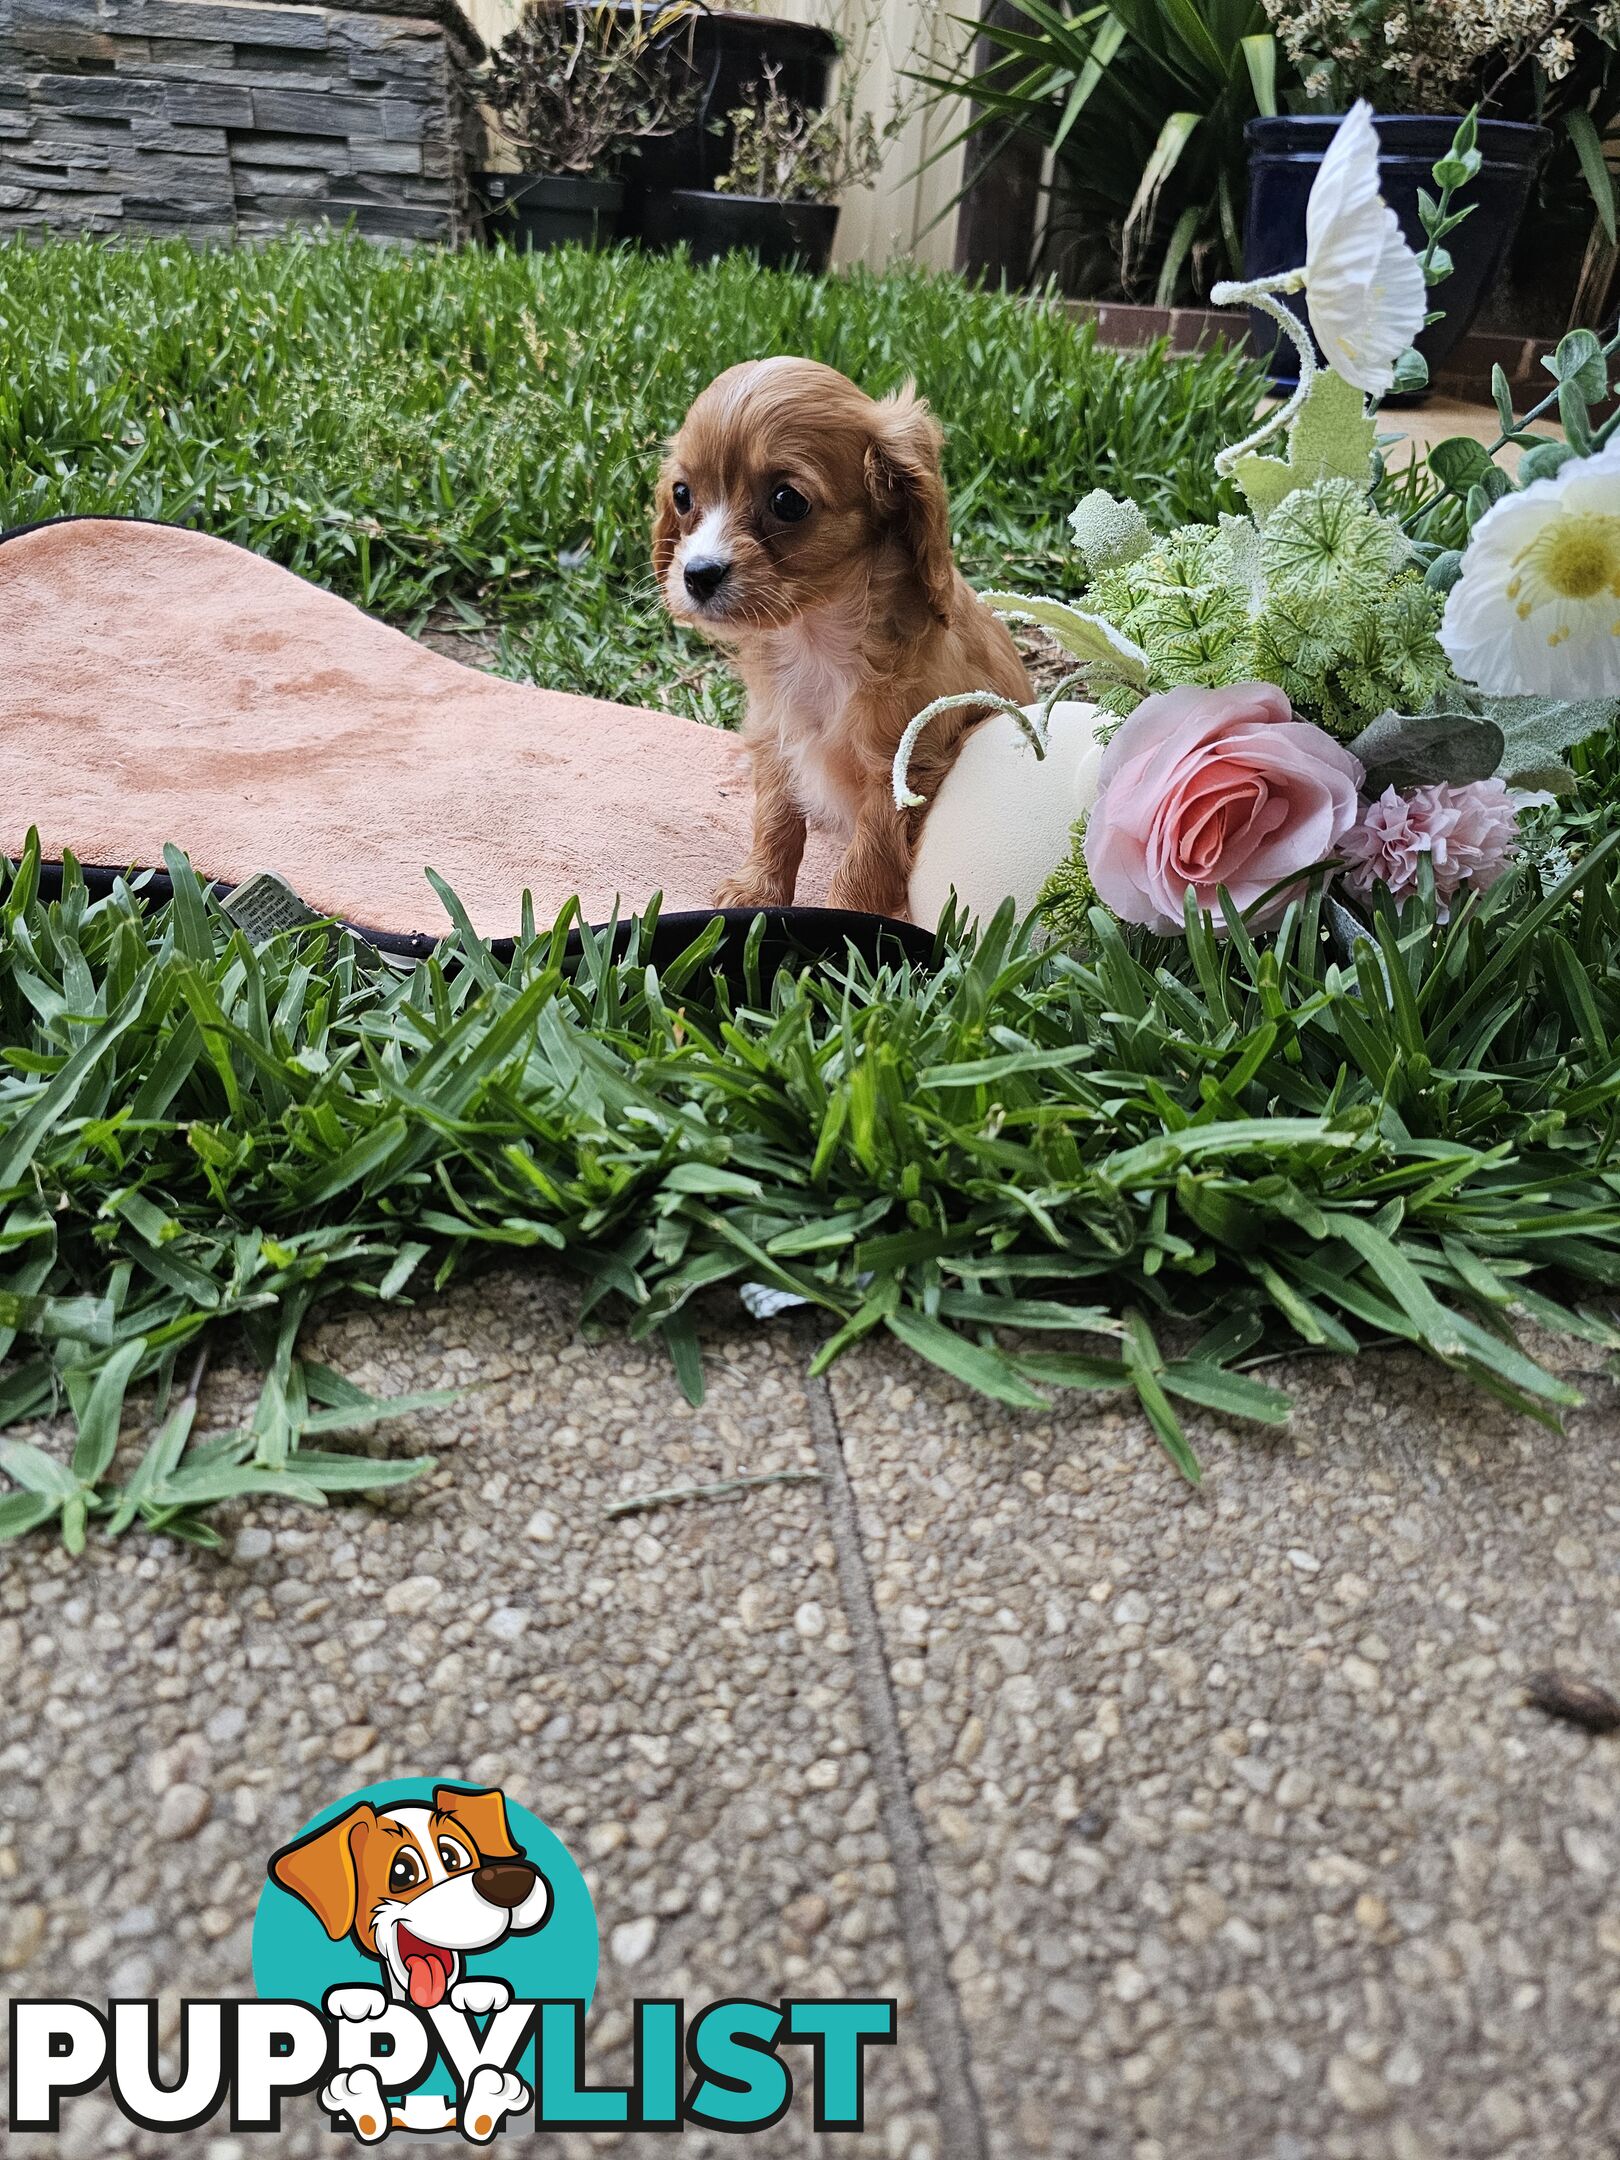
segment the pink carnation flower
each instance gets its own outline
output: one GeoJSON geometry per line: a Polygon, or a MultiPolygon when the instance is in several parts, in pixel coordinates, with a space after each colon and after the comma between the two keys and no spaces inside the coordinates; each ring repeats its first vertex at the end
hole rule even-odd
{"type": "MultiPolygon", "coordinates": [[[[1334,855],[1359,813],[1362,764],[1317,725],[1295,720],[1284,691],[1267,683],[1251,682],[1214,689],[1187,685],[1144,699],[1114,734],[1100,762],[1098,792],[1084,829],[1085,862],[1100,898],[1119,918],[1167,935],[1182,930],[1184,896],[1190,887],[1200,907],[1218,916],[1218,888],[1225,886],[1237,907],[1247,911],[1268,889],[1334,855]]],[[[1268,908],[1265,920],[1280,913],[1289,895],[1285,890],[1268,908]]]]}
{"type": "Polygon", "coordinates": [[[1356,825],[1343,837],[1338,850],[1346,863],[1343,880],[1352,890],[1365,895],[1380,881],[1398,902],[1416,891],[1420,858],[1429,856],[1443,920],[1459,888],[1465,881],[1486,889],[1504,874],[1514,856],[1517,831],[1517,804],[1503,780],[1492,779],[1455,786],[1442,782],[1419,787],[1403,798],[1392,786],[1366,808],[1356,825]]]}

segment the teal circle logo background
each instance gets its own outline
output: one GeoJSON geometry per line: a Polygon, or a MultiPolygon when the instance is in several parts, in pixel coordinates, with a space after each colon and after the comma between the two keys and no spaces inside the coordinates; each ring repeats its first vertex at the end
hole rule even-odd
{"type": "MultiPolygon", "coordinates": [[[[554,1903],[543,1926],[529,1934],[512,1933],[489,1950],[466,1957],[466,1976],[505,1979],[516,1998],[577,2000],[588,2007],[594,1994],[599,1958],[597,1922],[588,1886],[566,1846],[537,1816],[504,1794],[512,1839],[550,1882],[554,1903]]],[[[292,1999],[320,2009],[327,1990],[337,1985],[387,1985],[382,1966],[348,1937],[333,1943],[313,1911],[267,1876],[255,1914],[251,1957],[254,1986],[260,1999],[292,1999]]],[[[431,1805],[434,1788],[457,1781],[441,1778],[379,1782],[350,1794],[319,1811],[291,1835],[277,1840],[277,1849],[333,1821],[357,1805],[368,1802],[380,1813],[400,1804],[431,1805]]],[[[519,2068],[532,2082],[532,2048],[519,2068]]]]}

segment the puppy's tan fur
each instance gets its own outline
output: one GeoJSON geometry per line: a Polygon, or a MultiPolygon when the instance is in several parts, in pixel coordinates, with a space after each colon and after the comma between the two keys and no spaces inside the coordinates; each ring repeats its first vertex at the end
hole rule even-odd
{"type": "MultiPolygon", "coordinates": [[[[836,370],[804,359],[780,358],[730,368],[699,396],[674,440],[658,480],[653,535],[654,565],[669,612],[722,645],[746,685],[754,796],[753,839],[748,859],[715,896],[723,906],[784,906],[793,900],[808,819],[841,835],[847,844],[829,895],[832,905],[902,916],[919,813],[896,811],[891,792],[892,759],[908,722],[934,698],[984,688],[1024,703],[1033,693],[1010,634],[956,571],[951,548],[949,508],[940,470],[941,428],[911,387],[877,402],[836,370]],[[707,556],[727,561],[725,580],[709,598],[687,590],[686,564],[707,556]],[[772,510],[784,484],[810,504],[802,520],[787,523],[772,510]]],[[[930,800],[977,714],[970,709],[944,716],[925,732],[911,767],[913,789],[930,800]]]]}

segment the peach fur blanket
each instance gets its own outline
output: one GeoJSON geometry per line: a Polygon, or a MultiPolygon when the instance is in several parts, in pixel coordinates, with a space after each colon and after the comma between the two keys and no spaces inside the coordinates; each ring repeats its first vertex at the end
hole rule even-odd
{"type": "MultiPolygon", "coordinates": [[[[164,842],[176,842],[205,876],[235,883],[260,869],[277,871],[311,907],[378,931],[439,933],[447,927],[423,866],[450,882],[482,935],[514,935],[525,888],[544,924],[577,892],[588,922],[639,909],[661,889],[666,910],[701,909],[747,851],[751,792],[736,738],[681,718],[505,681],[437,655],[336,597],[230,543],[173,527],[83,518],[20,532],[0,542],[0,851],[15,859],[35,824],[48,861],[68,851],[95,868],[161,867],[164,842]]],[[[800,879],[800,904],[823,905],[835,857],[829,844],[813,842],[800,879]]]]}

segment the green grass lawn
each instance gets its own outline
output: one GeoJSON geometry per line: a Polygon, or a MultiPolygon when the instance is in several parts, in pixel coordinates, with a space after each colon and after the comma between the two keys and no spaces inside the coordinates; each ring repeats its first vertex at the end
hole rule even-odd
{"type": "Polygon", "coordinates": [[[837,366],[878,394],[913,374],[945,422],[960,551],[969,574],[1049,589],[1074,582],[1063,519],[1080,495],[1098,483],[1138,499],[1160,523],[1213,513],[1220,499],[1210,461],[1251,415],[1259,378],[1227,353],[1195,360],[1110,353],[1059,311],[912,271],[825,280],[760,271],[739,257],[713,269],[628,254],[384,253],[357,241],[290,239],[254,252],[196,253],[180,244],[14,243],[0,248],[0,526],[70,513],[111,512],[189,522],[260,552],[409,627],[434,608],[500,627],[506,671],[570,689],[717,718],[735,717],[736,692],[705,646],[677,638],[657,609],[646,562],[651,484],[662,442],[711,376],[742,358],[797,351],[837,366]]]}

